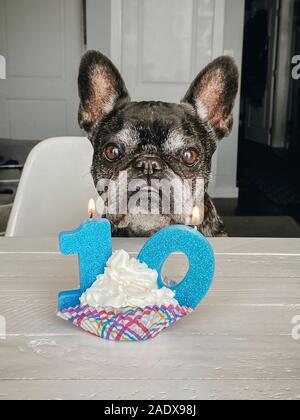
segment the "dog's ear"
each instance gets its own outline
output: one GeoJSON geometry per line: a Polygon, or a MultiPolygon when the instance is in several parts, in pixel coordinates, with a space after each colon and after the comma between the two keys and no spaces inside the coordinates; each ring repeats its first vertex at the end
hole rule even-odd
{"type": "Polygon", "coordinates": [[[99,52],[95,51],[88,51],[82,58],[79,71],[78,83],[80,102],[78,117],[80,127],[89,133],[95,125],[100,120],[113,110],[116,105],[122,102],[130,100],[125,84],[118,70],[109,59],[99,52]]]}
{"type": "Polygon", "coordinates": [[[239,77],[238,69],[233,59],[225,56],[215,60],[210,64],[196,77],[182,101],[183,104],[187,103],[193,106],[202,121],[210,123],[216,134],[219,139],[229,135],[231,131],[233,123],[233,119],[232,112],[236,96],[238,91],[239,77]]]}

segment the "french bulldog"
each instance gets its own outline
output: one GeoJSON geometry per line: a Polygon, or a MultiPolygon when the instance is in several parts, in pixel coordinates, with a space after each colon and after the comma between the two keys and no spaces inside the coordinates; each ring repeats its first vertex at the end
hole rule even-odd
{"type": "MultiPolygon", "coordinates": [[[[204,216],[198,230],[208,237],[226,236],[224,225],[207,191],[211,175],[211,167],[212,157],[220,140],[230,134],[233,124],[232,112],[238,89],[239,73],[233,58],[225,56],[216,59],[198,74],[180,103],[153,102],[132,102],[120,73],[111,61],[98,51],[88,51],[83,57],[80,65],[78,81],[80,102],[78,117],[80,127],[85,131],[94,148],[94,153],[91,171],[95,185],[102,179],[117,180],[121,172],[126,171],[128,179],[143,179],[149,187],[144,190],[145,195],[151,192],[151,179],[185,180],[204,179],[204,216]]],[[[174,214],[170,210],[170,214],[144,214],[136,212],[124,214],[105,214],[112,224],[114,236],[150,236],[161,228],[173,224],[185,223],[186,215],[174,214]]]]}

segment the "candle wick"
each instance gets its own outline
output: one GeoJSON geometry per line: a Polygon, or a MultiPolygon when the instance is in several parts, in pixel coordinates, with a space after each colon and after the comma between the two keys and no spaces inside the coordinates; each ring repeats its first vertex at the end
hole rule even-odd
{"type": "Polygon", "coordinates": [[[89,219],[92,220],[95,214],[96,208],[95,202],[92,198],[89,203],[88,210],[89,219]]]}

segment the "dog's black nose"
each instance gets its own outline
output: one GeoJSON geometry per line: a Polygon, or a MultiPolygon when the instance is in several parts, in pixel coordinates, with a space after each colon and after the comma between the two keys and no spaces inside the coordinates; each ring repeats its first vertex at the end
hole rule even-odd
{"type": "Polygon", "coordinates": [[[134,166],[145,175],[152,175],[158,172],[162,171],[162,164],[160,160],[158,158],[154,157],[146,157],[144,156],[137,159],[134,166]]]}

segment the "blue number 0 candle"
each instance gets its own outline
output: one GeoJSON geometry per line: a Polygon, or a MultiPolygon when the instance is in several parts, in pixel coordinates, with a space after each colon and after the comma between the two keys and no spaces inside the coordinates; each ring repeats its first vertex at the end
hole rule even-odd
{"type": "Polygon", "coordinates": [[[198,232],[188,227],[179,225],[174,225],[161,230],[146,242],[138,257],[139,260],[158,272],[158,287],[163,287],[164,285],[161,273],[164,264],[169,255],[173,253],[180,252],[186,255],[189,261],[189,269],[184,279],[178,285],[169,288],[175,292],[175,296],[180,305],[195,308],[200,302],[209,290],[213,279],[215,266],[214,254],[212,249],[206,238],[198,232]]]}

